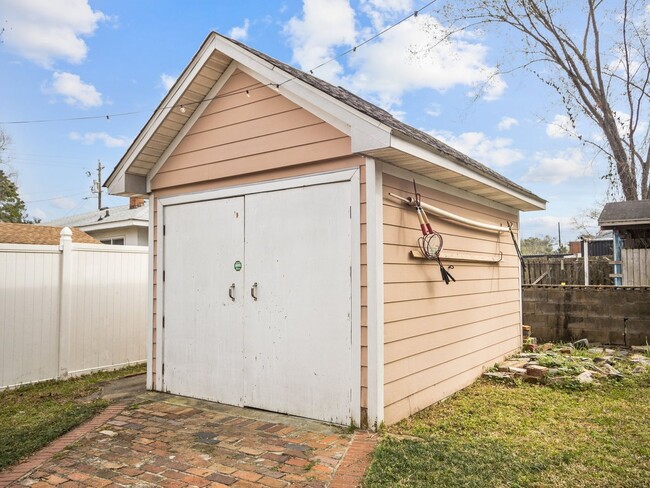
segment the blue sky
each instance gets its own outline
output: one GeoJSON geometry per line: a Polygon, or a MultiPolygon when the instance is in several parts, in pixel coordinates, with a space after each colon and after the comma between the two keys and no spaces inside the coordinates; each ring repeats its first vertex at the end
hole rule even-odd
{"type": "MultiPolygon", "coordinates": [[[[0,38],[0,125],[11,138],[11,145],[3,156],[17,176],[20,192],[30,214],[48,220],[91,210],[97,207],[89,189],[93,180],[85,175],[101,160],[107,176],[174,81],[212,29],[231,36],[278,59],[307,70],[344,51],[427,3],[410,0],[300,0],[274,1],[68,0],[0,0],[0,27],[5,29],[0,38]],[[127,116],[69,121],[60,119],[125,113],[137,112],[127,116]],[[8,122],[57,119],[57,122],[12,124],[8,122]]],[[[562,131],[564,109],[551,91],[528,73],[521,71],[505,76],[494,76],[496,63],[515,54],[509,38],[488,33],[467,35],[422,54],[431,30],[445,29],[435,14],[436,4],[372,42],[313,73],[384,107],[409,124],[429,132],[548,200],[547,211],[522,214],[522,237],[557,233],[557,221],[562,223],[564,241],[577,234],[570,226],[571,217],[604,201],[607,187],[600,177],[607,165],[562,131]]],[[[104,205],[124,205],[125,199],[105,196],[104,205]]]]}

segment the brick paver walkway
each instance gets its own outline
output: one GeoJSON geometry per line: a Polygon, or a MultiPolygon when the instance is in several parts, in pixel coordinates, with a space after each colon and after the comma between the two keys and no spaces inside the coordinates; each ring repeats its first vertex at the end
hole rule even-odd
{"type": "Polygon", "coordinates": [[[294,486],[315,487],[356,486],[361,479],[375,441],[374,436],[364,433],[351,434],[321,423],[274,414],[170,397],[172,401],[157,401],[126,410],[89,432],[80,440],[68,448],[58,452],[54,457],[10,486],[30,486],[37,488],[54,486],[73,487],[161,486],[166,488],[197,487],[275,487],[294,486]]]}

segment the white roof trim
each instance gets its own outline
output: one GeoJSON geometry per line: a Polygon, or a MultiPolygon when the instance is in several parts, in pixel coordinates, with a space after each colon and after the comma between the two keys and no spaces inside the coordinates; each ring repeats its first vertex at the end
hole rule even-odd
{"type": "Polygon", "coordinates": [[[390,146],[393,148],[459,174],[479,182],[527,203],[537,209],[543,210],[547,207],[543,202],[525,195],[520,192],[483,175],[462,164],[441,156],[414,143],[393,134],[390,146]]]}
{"type": "Polygon", "coordinates": [[[101,222],[90,224],[75,226],[76,227],[87,232],[88,231],[93,231],[133,227],[138,227],[147,228],[149,223],[145,220],[138,220],[131,219],[127,220],[109,222],[105,223],[101,222]]]}

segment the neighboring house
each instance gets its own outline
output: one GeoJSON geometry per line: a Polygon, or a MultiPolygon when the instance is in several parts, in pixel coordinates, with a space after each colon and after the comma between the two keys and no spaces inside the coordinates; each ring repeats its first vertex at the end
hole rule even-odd
{"type": "Polygon", "coordinates": [[[618,285],[627,286],[650,286],[650,200],[641,200],[639,201],[613,202],[606,204],[598,219],[599,226],[603,230],[612,230],[614,234],[614,249],[615,271],[613,275],[618,285]]]}
{"type": "Polygon", "coordinates": [[[148,229],[149,211],[147,202],[143,198],[131,197],[128,205],[109,208],[54,220],[46,223],[46,225],[77,227],[105,244],[120,245],[131,245],[148,246],[148,229]]]}
{"type": "Polygon", "coordinates": [[[492,170],[360,98],[231,39],[211,33],[106,181],[110,194],[148,196],[152,211],[152,311],[148,358],[148,387],[156,390],[346,424],[375,426],[393,423],[467,386],[486,368],[521,347],[520,265],[507,225],[518,231],[519,212],[546,208],[544,200],[492,170]],[[451,272],[457,281],[446,286],[437,263],[417,258],[417,239],[421,234],[415,210],[388,195],[412,196],[415,178],[423,202],[455,214],[451,220],[432,217],[432,226],[444,236],[443,263],[456,266],[451,272]]]}
{"type": "MultiPolygon", "coordinates": [[[[597,236],[587,238],[588,246],[588,254],[590,257],[601,256],[613,256],[613,243],[614,237],[611,231],[607,232],[599,232],[597,236]]],[[[581,240],[582,241],[573,241],[569,242],[569,253],[581,256],[583,255],[584,245],[585,241],[581,240]]]]}
{"type": "MultiPolygon", "coordinates": [[[[0,243],[13,244],[57,245],[60,243],[62,227],[29,224],[7,223],[0,223],[0,243]]],[[[76,228],[71,227],[73,243],[99,244],[99,241],[85,232],[76,228]]]]}

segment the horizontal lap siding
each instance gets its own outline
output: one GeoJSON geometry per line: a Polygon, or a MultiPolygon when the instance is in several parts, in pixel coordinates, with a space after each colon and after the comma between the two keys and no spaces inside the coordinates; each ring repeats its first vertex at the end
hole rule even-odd
{"type": "Polygon", "coordinates": [[[241,93],[214,99],[194,124],[151,182],[154,190],[192,184],[198,182],[228,178],[331,159],[350,154],[351,148],[350,138],[322,120],[287,99],[280,93],[268,87],[262,87],[251,77],[238,71],[226,83],[220,93],[231,93],[250,88],[249,95],[241,93]]]}
{"type": "MultiPolygon", "coordinates": [[[[390,424],[412,414],[468,385],[483,369],[517,348],[520,340],[519,289],[519,269],[515,248],[509,235],[481,231],[430,215],[432,227],[443,235],[445,252],[471,253],[489,257],[503,254],[500,264],[468,262],[442,262],[455,267],[450,272],[458,280],[447,285],[442,281],[437,264],[410,257],[409,251],[417,248],[417,238],[421,235],[415,210],[395,201],[387,193],[412,196],[412,183],[389,175],[384,175],[384,325],[385,399],[385,421],[390,424]]],[[[487,223],[504,225],[517,221],[518,215],[418,186],[423,202],[471,219],[487,223]]]]}
{"type": "MultiPolygon", "coordinates": [[[[358,167],[360,171],[361,223],[361,284],[362,288],[361,307],[361,362],[361,404],[365,409],[367,402],[367,325],[365,231],[365,158],[351,154],[350,138],[270,88],[257,88],[260,84],[244,73],[236,72],[224,86],[221,94],[251,88],[249,97],[242,93],[215,99],[194,124],[152,181],[152,186],[156,199],[171,196],[201,192],[262,182],[358,167]]],[[[155,209],[153,226],[154,246],[153,370],[155,375],[157,333],[155,329],[156,319],[156,289],[159,272],[156,268],[158,249],[157,236],[158,214],[155,209]]]]}

